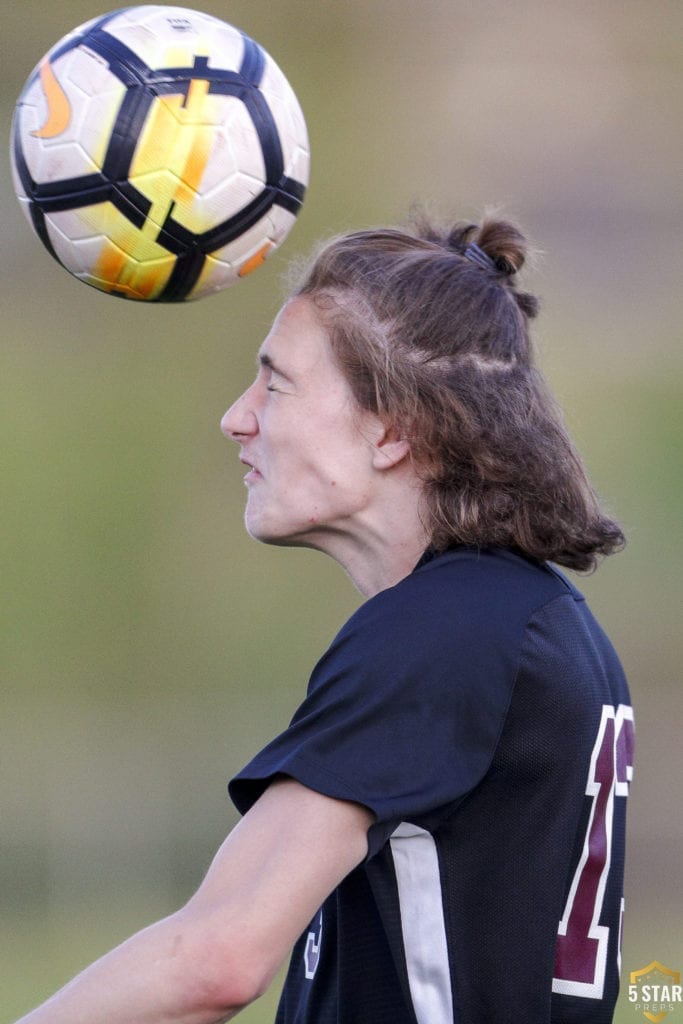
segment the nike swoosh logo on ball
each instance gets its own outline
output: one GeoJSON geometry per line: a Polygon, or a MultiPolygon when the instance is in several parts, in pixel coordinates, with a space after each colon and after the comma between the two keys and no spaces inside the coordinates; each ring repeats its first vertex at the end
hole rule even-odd
{"type": "Polygon", "coordinates": [[[55,75],[49,60],[45,59],[40,66],[40,77],[48,107],[47,118],[42,127],[30,133],[33,137],[45,139],[55,138],[64,132],[68,126],[71,118],[71,106],[67,96],[55,75]]]}

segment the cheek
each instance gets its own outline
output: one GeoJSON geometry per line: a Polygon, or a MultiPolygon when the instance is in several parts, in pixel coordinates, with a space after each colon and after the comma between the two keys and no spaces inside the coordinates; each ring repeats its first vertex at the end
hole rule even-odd
{"type": "Polygon", "coordinates": [[[322,477],[331,494],[356,494],[367,489],[368,483],[368,474],[371,464],[369,456],[370,446],[358,438],[356,431],[344,433],[340,427],[330,439],[330,444],[320,456],[319,464],[322,477]]]}

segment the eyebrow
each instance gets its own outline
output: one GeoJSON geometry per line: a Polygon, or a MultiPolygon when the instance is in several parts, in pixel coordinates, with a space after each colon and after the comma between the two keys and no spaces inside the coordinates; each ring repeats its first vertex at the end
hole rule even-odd
{"type": "Polygon", "coordinates": [[[258,357],[259,364],[263,367],[269,369],[274,373],[292,383],[291,377],[277,366],[269,355],[265,353],[260,353],[258,357]]]}

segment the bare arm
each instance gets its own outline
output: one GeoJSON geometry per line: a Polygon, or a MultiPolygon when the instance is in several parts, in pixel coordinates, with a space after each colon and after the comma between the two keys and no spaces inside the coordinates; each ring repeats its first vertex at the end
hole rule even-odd
{"type": "Polygon", "coordinates": [[[289,779],[274,782],[223,843],[198,891],[182,910],[138,933],[85,970],[49,1000],[16,1024],[144,1024],[217,1024],[231,1019],[238,1011],[265,991],[287,954],[324,899],[367,853],[367,830],[373,819],[370,811],[359,805],[325,797],[289,779]]]}

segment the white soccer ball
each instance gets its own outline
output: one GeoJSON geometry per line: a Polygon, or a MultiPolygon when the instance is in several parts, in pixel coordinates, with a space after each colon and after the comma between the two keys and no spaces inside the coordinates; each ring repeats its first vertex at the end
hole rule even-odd
{"type": "Polygon", "coordinates": [[[75,277],[103,291],[133,299],[168,302],[192,299],[223,289],[256,268],[289,232],[301,207],[309,174],[309,143],[303,114],[291,86],[270,55],[241,31],[209,15],[179,7],[144,5],[110,13],[81,25],[55,45],[31,74],[18,101],[13,124],[12,159],[16,192],[27,219],[49,252],[75,277]]]}

